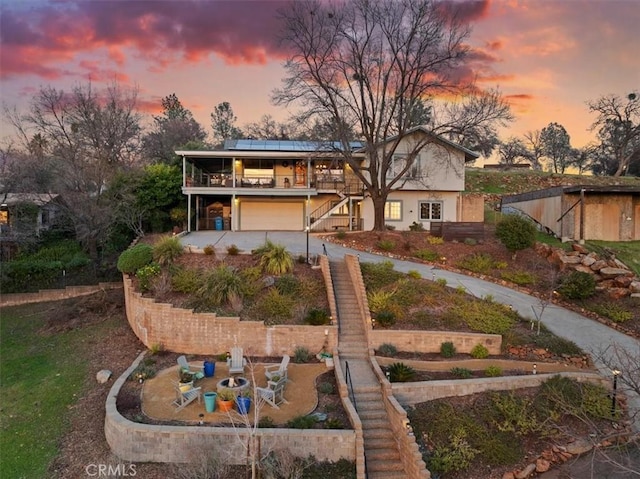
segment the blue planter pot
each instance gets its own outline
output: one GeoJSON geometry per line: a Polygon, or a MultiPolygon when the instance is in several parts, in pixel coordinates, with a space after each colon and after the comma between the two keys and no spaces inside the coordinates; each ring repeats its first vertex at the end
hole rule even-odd
{"type": "Polygon", "coordinates": [[[215,373],[215,363],[213,362],[205,361],[204,364],[204,373],[205,377],[213,377],[215,373]]]}
{"type": "Polygon", "coordinates": [[[237,397],[236,400],[236,405],[237,409],[240,414],[247,415],[249,412],[251,405],[251,398],[247,397],[237,397]]]}

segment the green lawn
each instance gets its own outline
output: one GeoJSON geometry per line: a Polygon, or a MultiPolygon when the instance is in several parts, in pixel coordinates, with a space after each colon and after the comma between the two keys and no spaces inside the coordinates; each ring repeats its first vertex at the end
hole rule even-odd
{"type": "Polygon", "coordinates": [[[52,335],[41,332],[49,316],[55,316],[54,303],[42,304],[0,309],[0,432],[0,449],[2,457],[0,464],[0,478],[45,478],[48,465],[58,452],[58,442],[68,425],[69,408],[85,392],[88,363],[85,356],[86,342],[93,335],[103,333],[109,322],[52,335]]]}
{"type": "Polygon", "coordinates": [[[597,241],[587,241],[586,243],[587,247],[601,254],[604,251],[609,250],[615,253],[616,258],[617,258],[634,271],[636,275],[640,276],[640,241],[615,242],[597,241]]]}

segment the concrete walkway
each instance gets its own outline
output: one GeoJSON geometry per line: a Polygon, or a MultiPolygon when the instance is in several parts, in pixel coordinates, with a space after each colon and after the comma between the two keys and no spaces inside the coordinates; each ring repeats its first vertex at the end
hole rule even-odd
{"type": "MultiPolygon", "coordinates": [[[[324,242],[315,235],[298,232],[248,232],[208,231],[191,233],[181,238],[184,245],[190,244],[199,248],[212,244],[218,249],[223,250],[233,243],[245,252],[263,244],[267,238],[272,242],[285,245],[293,255],[306,255],[308,250],[310,256],[323,253],[325,247],[330,260],[340,259],[346,254],[353,254],[359,256],[361,262],[379,262],[385,260],[392,261],[396,270],[404,272],[415,269],[426,279],[445,279],[448,285],[455,288],[461,286],[465,288],[468,293],[480,298],[490,296],[497,302],[510,305],[522,316],[529,319],[535,319],[534,308],[539,314],[541,305],[539,299],[494,283],[465,275],[414,262],[388,258],[384,256],[362,252],[348,248],[348,234],[345,239],[345,246],[324,242]]],[[[546,308],[541,322],[556,335],[572,341],[581,348],[592,355],[602,375],[612,377],[611,371],[597,357],[604,357],[606,363],[617,364],[613,349],[615,347],[628,352],[633,357],[640,358],[640,341],[572,311],[550,303],[546,308]]],[[[640,395],[624,388],[622,379],[619,383],[619,389],[627,394],[630,409],[637,412],[634,423],[634,429],[640,433],[640,395]]],[[[620,363],[621,377],[625,375],[625,366],[620,363]]]]}

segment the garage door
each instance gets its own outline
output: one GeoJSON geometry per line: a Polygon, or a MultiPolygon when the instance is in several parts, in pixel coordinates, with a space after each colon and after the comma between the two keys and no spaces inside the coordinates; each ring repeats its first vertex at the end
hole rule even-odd
{"type": "Polygon", "coordinates": [[[240,229],[243,231],[275,231],[279,230],[290,231],[300,231],[304,230],[304,202],[282,202],[278,201],[258,202],[253,202],[245,201],[240,203],[240,229]]]}

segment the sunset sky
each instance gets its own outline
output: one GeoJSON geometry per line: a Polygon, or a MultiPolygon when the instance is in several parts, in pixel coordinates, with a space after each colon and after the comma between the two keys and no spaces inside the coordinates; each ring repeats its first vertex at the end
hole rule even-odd
{"type": "MultiPolygon", "coordinates": [[[[161,98],[173,92],[209,132],[211,110],[220,102],[229,100],[237,116],[239,127],[268,113],[280,120],[287,119],[287,112],[270,104],[270,91],[281,84],[285,54],[277,42],[278,24],[275,12],[287,2],[276,0],[197,1],[183,0],[0,0],[0,92],[3,105],[26,108],[30,97],[41,86],[49,85],[62,89],[91,80],[96,87],[114,81],[138,87],[142,111],[158,113],[161,98]]],[[[625,95],[640,88],[640,0],[487,0],[463,1],[451,0],[461,5],[473,30],[468,42],[474,48],[474,72],[482,88],[499,87],[512,105],[517,121],[501,134],[503,138],[542,128],[554,121],[563,125],[570,134],[573,146],[583,146],[594,137],[587,129],[595,117],[588,112],[585,102],[606,94],[625,95]]],[[[2,122],[2,137],[11,133],[2,122]]]]}

